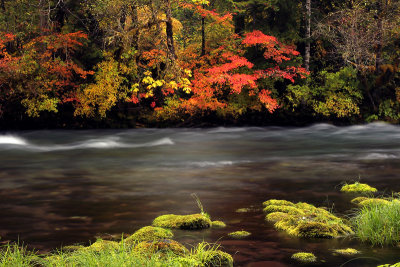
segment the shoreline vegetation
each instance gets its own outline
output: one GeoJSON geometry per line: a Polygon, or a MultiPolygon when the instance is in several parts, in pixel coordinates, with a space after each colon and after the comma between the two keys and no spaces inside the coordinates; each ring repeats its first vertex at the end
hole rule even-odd
{"type": "Polygon", "coordinates": [[[338,0],[312,2],[308,1],[282,0],[277,1],[165,0],[157,2],[121,0],[77,0],[73,1],[43,0],[37,5],[30,5],[28,0],[1,0],[0,5],[0,129],[66,129],[164,127],[188,127],[262,125],[277,125],[302,126],[320,122],[329,122],[340,125],[348,125],[381,121],[398,124],[400,120],[400,64],[399,49],[400,3],[396,1],[358,0],[349,2],[338,0]]]}
{"type": "MultiPolygon", "coordinates": [[[[196,195],[192,194],[200,209],[201,213],[188,215],[176,215],[172,214],[162,215],[154,219],[152,226],[142,227],[130,236],[117,241],[99,240],[88,246],[76,245],[63,247],[62,249],[49,254],[42,255],[28,251],[24,247],[17,244],[8,244],[0,247],[0,266],[19,266],[23,267],[44,266],[183,266],[231,267],[235,264],[232,255],[225,252],[219,244],[211,244],[203,241],[193,246],[188,247],[174,240],[174,228],[187,231],[226,227],[225,223],[221,221],[212,221],[209,215],[203,210],[203,206],[196,195]]],[[[379,190],[358,181],[353,183],[345,183],[340,191],[347,195],[355,196],[350,202],[357,207],[347,218],[339,217],[325,207],[316,207],[310,204],[301,202],[296,203],[286,200],[270,199],[262,203],[266,221],[274,226],[276,230],[284,232],[289,236],[307,239],[326,239],[350,237],[357,238],[360,242],[376,246],[398,246],[400,242],[400,201],[396,192],[390,197],[379,196],[379,190]]],[[[293,262],[305,263],[324,262],[319,255],[314,255],[311,251],[305,252],[300,251],[288,256],[293,262]]],[[[356,249],[348,248],[332,248],[332,255],[350,258],[362,256],[363,252],[356,249]]],[[[228,234],[225,238],[232,239],[244,239],[252,234],[242,229],[228,234]]],[[[381,266],[398,266],[386,264],[381,266]]]]}

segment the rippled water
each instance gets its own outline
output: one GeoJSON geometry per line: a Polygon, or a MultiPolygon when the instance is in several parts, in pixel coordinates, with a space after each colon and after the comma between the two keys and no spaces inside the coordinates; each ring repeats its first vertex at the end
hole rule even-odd
{"type": "Polygon", "coordinates": [[[343,266],[375,266],[379,264],[400,261],[400,248],[373,248],[358,243],[356,239],[312,240],[297,239],[276,231],[270,223],[265,222],[261,207],[263,201],[274,198],[308,202],[333,208],[339,214],[348,215],[354,207],[349,202],[350,198],[339,193],[340,182],[360,179],[390,194],[391,190],[400,192],[400,127],[383,124],[371,124],[363,126],[337,127],[325,124],[320,124],[305,128],[281,128],[277,127],[257,128],[163,129],[72,131],[43,131],[0,133],[0,241],[20,240],[34,248],[44,251],[66,245],[93,240],[98,236],[105,238],[132,232],[150,223],[158,215],[169,213],[185,214],[199,212],[190,194],[197,193],[206,210],[213,218],[225,221],[228,225],[226,229],[186,232],[177,230],[177,239],[189,245],[203,240],[221,243],[225,251],[234,255],[237,266],[291,266],[296,264],[289,258],[292,253],[304,250],[314,252],[321,261],[320,266],[339,266],[351,259],[332,255],[332,249],[354,247],[364,251],[359,259],[355,259],[343,266]],[[251,236],[243,240],[231,240],[226,233],[242,229],[252,232],[251,236]],[[252,211],[248,213],[236,213],[235,209],[252,207],[252,211]]]}

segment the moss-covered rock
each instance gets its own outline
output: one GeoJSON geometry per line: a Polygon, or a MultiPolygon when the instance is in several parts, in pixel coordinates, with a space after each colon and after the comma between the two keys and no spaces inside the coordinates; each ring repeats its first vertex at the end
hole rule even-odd
{"type": "Polygon", "coordinates": [[[86,250],[90,251],[97,252],[105,250],[114,250],[119,249],[121,245],[118,242],[105,240],[97,240],[96,242],[91,245],[87,247],[83,247],[82,250],[86,250]]]}
{"type": "Polygon", "coordinates": [[[85,247],[82,245],[68,245],[70,246],[66,246],[62,247],[62,251],[65,252],[71,252],[79,250],[85,247]]]}
{"type": "Polygon", "coordinates": [[[265,206],[264,211],[267,213],[266,220],[271,222],[275,222],[274,226],[278,229],[286,232],[291,235],[300,237],[313,238],[331,238],[348,235],[354,233],[351,228],[341,219],[337,217],[324,208],[318,208],[310,204],[301,202],[295,204],[290,202],[275,200],[263,202],[270,205],[265,206]],[[288,202],[288,206],[283,205],[288,202]],[[275,205],[279,203],[282,205],[275,205]]]}
{"type": "Polygon", "coordinates": [[[134,243],[144,241],[150,241],[164,239],[172,238],[173,234],[169,229],[165,229],[160,227],[147,226],[138,230],[133,234],[129,237],[124,240],[127,243],[134,243]]]}
{"type": "Polygon", "coordinates": [[[317,260],[316,256],[312,253],[303,252],[299,252],[292,255],[291,258],[297,261],[304,263],[309,263],[316,262],[317,260]]]}
{"type": "Polygon", "coordinates": [[[264,202],[263,201],[263,206],[268,206],[272,205],[279,206],[295,206],[295,204],[289,201],[285,200],[269,199],[271,200],[268,200],[264,202]]]}
{"type": "Polygon", "coordinates": [[[153,226],[167,228],[173,228],[187,230],[193,230],[210,228],[211,224],[211,220],[203,214],[183,215],[179,215],[169,214],[167,215],[163,215],[156,218],[153,222],[153,226]]]}
{"type": "Polygon", "coordinates": [[[233,265],[233,259],[231,255],[222,251],[218,250],[214,250],[216,251],[205,251],[203,255],[202,256],[204,266],[211,267],[232,267],[233,265]]]}
{"type": "Polygon", "coordinates": [[[250,235],[251,235],[251,233],[246,231],[238,231],[230,233],[228,235],[233,238],[239,239],[244,238],[250,235]]]}
{"type": "Polygon", "coordinates": [[[400,262],[399,263],[391,264],[387,264],[377,266],[379,267],[400,267],[400,262]]]}
{"type": "Polygon", "coordinates": [[[275,222],[280,221],[284,219],[287,219],[290,215],[288,213],[280,212],[273,212],[268,214],[267,214],[265,219],[270,222],[275,222]]]}
{"type": "Polygon", "coordinates": [[[334,254],[338,254],[348,256],[352,256],[358,254],[362,253],[361,252],[355,249],[351,248],[346,248],[348,249],[338,249],[334,250],[334,254]]]}
{"type": "Polygon", "coordinates": [[[224,222],[220,221],[212,221],[212,228],[222,228],[226,227],[226,224],[224,222]]]}
{"type": "Polygon", "coordinates": [[[139,243],[134,247],[133,251],[136,252],[148,254],[150,255],[156,253],[165,253],[163,254],[171,253],[175,254],[179,256],[182,256],[189,253],[189,252],[186,247],[179,243],[179,242],[169,239],[163,239],[165,240],[151,241],[144,241],[139,243]]]}
{"type": "Polygon", "coordinates": [[[369,198],[360,202],[359,203],[358,205],[362,206],[377,205],[385,205],[390,203],[390,201],[384,199],[376,198],[369,198]]]}
{"type": "Polygon", "coordinates": [[[349,193],[373,193],[377,192],[377,189],[368,185],[369,184],[358,183],[360,182],[356,182],[353,184],[347,184],[343,185],[340,191],[342,192],[349,193]]]}
{"type": "Polygon", "coordinates": [[[359,203],[365,200],[369,199],[371,198],[365,197],[355,197],[357,198],[353,198],[351,201],[351,203],[358,205],[359,203]]]}

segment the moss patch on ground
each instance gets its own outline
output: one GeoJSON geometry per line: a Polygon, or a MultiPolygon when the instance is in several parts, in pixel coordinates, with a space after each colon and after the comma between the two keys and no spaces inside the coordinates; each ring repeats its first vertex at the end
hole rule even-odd
{"type": "Polygon", "coordinates": [[[228,235],[233,238],[239,239],[244,238],[250,235],[251,235],[251,233],[246,231],[238,231],[230,233],[228,235]]]}
{"type": "Polygon", "coordinates": [[[222,228],[226,227],[226,224],[224,222],[220,221],[212,221],[212,228],[222,228]]]}
{"type": "Polygon", "coordinates": [[[338,254],[348,256],[352,256],[358,254],[362,253],[361,252],[355,249],[351,248],[346,248],[348,249],[338,249],[334,250],[334,254],[338,254]]]}
{"type": "Polygon", "coordinates": [[[304,263],[309,263],[316,262],[317,260],[316,256],[312,253],[303,252],[299,252],[292,255],[291,258],[297,261],[304,263]]]}
{"type": "Polygon", "coordinates": [[[342,192],[349,193],[373,193],[377,192],[377,189],[368,185],[369,184],[358,183],[360,182],[356,182],[352,184],[347,184],[343,185],[340,191],[342,192]]]}
{"type": "Polygon", "coordinates": [[[349,235],[354,233],[351,228],[341,218],[337,217],[325,209],[323,208],[318,208],[310,204],[300,202],[296,204],[285,200],[270,200],[263,203],[265,207],[263,211],[267,213],[266,220],[274,223],[275,228],[282,230],[293,236],[311,238],[332,238],[349,235]]]}
{"type": "Polygon", "coordinates": [[[138,230],[133,234],[129,237],[125,239],[125,242],[132,244],[132,243],[144,241],[150,241],[164,239],[168,239],[173,237],[173,233],[168,229],[166,229],[159,227],[147,226],[138,230]]]}
{"type": "Polygon", "coordinates": [[[211,224],[211,220],[206,216],[202,214],[184,215],[179,215],[170,214],[166,215],[163,215],[156,218],[153,222],[153,226],[167,228],[171,228],[187,230],[196,230],[210,228],[211,224]]]}

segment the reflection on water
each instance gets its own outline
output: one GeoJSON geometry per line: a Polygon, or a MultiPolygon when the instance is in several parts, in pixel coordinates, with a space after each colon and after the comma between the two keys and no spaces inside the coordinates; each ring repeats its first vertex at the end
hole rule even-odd
{"type": "Polygon", "coordinates": [[[0,134],[0,231],[1,241],[18,239],[36,248],[44,251],[65,245],[92,240],[97,236],[108,237],[132,232],[141,227],[149,224],[156,216],[167,213],[187,214],[199,211],[190,194],[195,193],[199,196],[206,210],[213,218],[226,221],[228,228],[195,232],[177,231],[177,239],[190,245],[203,240],[211,242],[219,241],[227,252],[232,253],[238,266],[292,266],[290,255],[300,250],[313,251],[323,262],[321,266],[339,266],[349,259],[332,255],[332,249],[354,247],[364,251],[362,257],[344,266],[375,266],[381,263],[400,261],[399,248],[372,248],[353,239],[317,240],[304,240],[293,238],[276,231],[270,223],[265,222],[260,203],[270,198],[287,199],[293,201],[306,201],[316,205],[324,205],[343,215],[348,215],[353,206],[349,203],[350,198],[339,193],[340,182],[359,179],[381,189],[400,191],[400,185],[397,181],[400,171],[400,127],[382,124],[373,124],[362,126],[342,127],[320,124],[305,128],[223,128],[201,129],[150,129],[115,131],[38,131],[0,134]],[[254,234],[245,240],[231,240],[226,233],[244,229],[254,234]],[[254,211],[247,213],[234,213],[237,208],[254,207],[254,211]]]}

